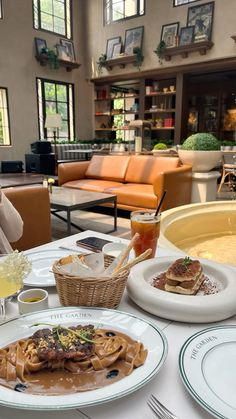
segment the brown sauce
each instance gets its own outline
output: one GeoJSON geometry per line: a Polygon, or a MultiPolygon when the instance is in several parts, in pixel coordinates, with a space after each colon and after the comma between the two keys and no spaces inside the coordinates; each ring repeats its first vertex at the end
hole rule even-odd
{"type": "MultiPolygon", "coordinates": [[[[124,359],[119,359],[107,368],[97,371],[93,370],[75,373],[70,372],[66,370],[41,370],[34,373],[31,373],[26,376],[26,381],[22,384],[18,378],[14,381],[7,381],[0,377],[0,385],[15,390],[17,386],[21,392],[29,394],[42,395],[60,395],[69,394],[91,390],[104,387],[122,379],[130,373],[131,364],[124,359]]],[[[132,356],[132,348],[136,342],[126,335],[116,331],[115,334],[118,336],[124,337],[130,347],[130,353],[132,356]]]]}

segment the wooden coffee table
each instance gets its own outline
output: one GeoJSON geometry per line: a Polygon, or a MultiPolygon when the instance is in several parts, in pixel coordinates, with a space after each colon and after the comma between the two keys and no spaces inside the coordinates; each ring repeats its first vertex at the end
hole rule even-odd
{"type": "Polygon", "coordinates": [[[114,229],[109,232],[116,231],[117,227],[117,199],[116,195],[86,191],[75,189],[63,187],[52,187],[52,193],[49,194],[50,196],[51,213],[60,219],[67,222],[67,231],[69,236],[71,233],[71,225],[79,230],[83,230],[82,228],[71,222],[71,212],[77,210],[82,210],[102,204],[110,202],[113,203],[114,209],[114,229]],[[57,213],[62,211],[66,211],[67,217],[65,218],[57,213]]]}

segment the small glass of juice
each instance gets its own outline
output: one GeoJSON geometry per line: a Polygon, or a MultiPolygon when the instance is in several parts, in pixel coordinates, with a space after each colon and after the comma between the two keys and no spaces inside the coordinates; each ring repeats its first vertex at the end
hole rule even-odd
{"type": "Polygon", "coordinates": [[[137,257],[145,251],[150,248],[152,249],[152,254],[151,252],[150,258],[154,258],[155,254],[158,240],[160,232],[160,214],[156,215],[154,210],[141,210],[139,211],[135,211],[131,212],[131,236],[134,237],[135,233],[139,233],[139,239],[135,242],[134,246],[135,256],[137,257]]]}

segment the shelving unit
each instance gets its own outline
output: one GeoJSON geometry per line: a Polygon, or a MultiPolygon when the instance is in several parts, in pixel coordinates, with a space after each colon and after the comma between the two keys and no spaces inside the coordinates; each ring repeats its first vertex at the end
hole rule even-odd
{"type": "Polygon", "coordinates": [[[214,43],[211,41],[200,41],[202,42],[197,42],[187,45],[183,45],[175,47],[170,48],[166,48],[163,54],[163,58],[167,61],[170,61],[172,57],[173,56],[177,55],[181,55],[182,58],[187,58],[189,54],[195,52],[199,52],[200,55],[206,55],[207,51],[211,49],[213,47],[214,43]]]}
{"type": "Polygon", "coordinates": [[[132,136],[130,132],[126,134],[129,130],[129,122],[139,117],[139,81],[135,82],[129,83],[120,83],[117,85],[110,85],[96,86],[95,89],[95,133],[96,137],[100,139],[103,137],[104,139],[130,141],[132,136]]]}
{"type": "Polygon", "coordinates": [[[137,61],[136,55],[126,55],[128,56],[124,56],[107,60],[106,65],[107,70],[112,70],[113,67],[118,66],[123,69],[126,65],[130,64],[134,64],[135,65],[137,61]]]}
{"type": "MultiPolygon", "coordinates": [[[[58,60],[59,67],[61,67],[65,68],[67,72],[73,71],[72,70],[80,67],[80,64],[79,64],[75,62],[66,61],[62,60],[58,60]]],[[[41,66],[44,66],[49,65],[49,60],[46,54],[41,54],[35,56],[36,60],[40,63],[41,66]]]]}

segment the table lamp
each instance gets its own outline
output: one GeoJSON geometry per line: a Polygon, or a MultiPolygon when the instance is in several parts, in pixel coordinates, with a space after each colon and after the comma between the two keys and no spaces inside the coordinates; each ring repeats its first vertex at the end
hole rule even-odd
{"type": "Polygon", "coordinates": [[[57,170],[57,161],[58,157],[56,140],[57,138],[57,130],[61,127],[62,123],[61,115],[56,113],[54,114],[52,114],[46,115],[45,126],[46,129],[52,129],[53,133],[54,148],[55,158],[55,162],[56,172],[57,170]]]}

